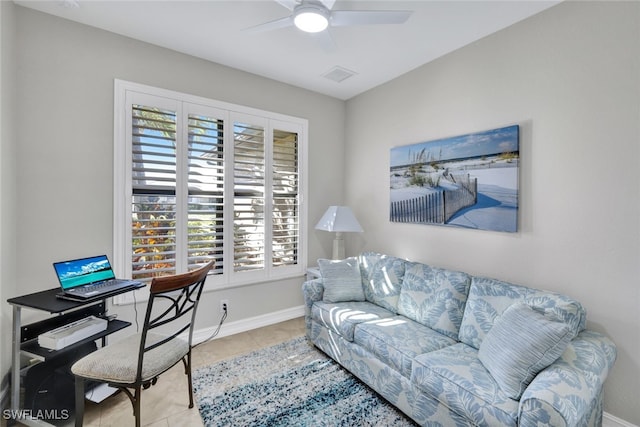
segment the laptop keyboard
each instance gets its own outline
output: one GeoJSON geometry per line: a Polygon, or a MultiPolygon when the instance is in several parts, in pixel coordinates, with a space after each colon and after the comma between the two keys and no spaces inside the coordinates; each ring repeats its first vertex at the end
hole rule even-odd
{"type": "Polygon", "coordinates": [[[116,289],[121,287],[128,286],[116,280],[111,279],[106,281],[82,288],[79,292],[80,294],[87,295],[95,294],[109,289],[109,288],[113,287],[116,289]]]}
{"type": "Polygon", "coordinates": [[[95,289],[99,289],[103,288],[107,286],[113,285],[116,281],[112,279],[92,285],[91,287],[95,289]]]}

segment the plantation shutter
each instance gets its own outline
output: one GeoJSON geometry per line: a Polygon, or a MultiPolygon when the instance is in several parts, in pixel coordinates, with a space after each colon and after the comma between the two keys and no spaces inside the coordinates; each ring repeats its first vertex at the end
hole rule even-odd
{"type": "Polygon", "coordinates": [[[266,186],[265,161],[265,131],[264,126],[241,122],[234,122],[234,167],[233,171],[234,189],[233,212],[234,216],[233,239],[233,259],[234,271],[238,272],[264,269],[265,265],[265,190],[266,186]]]}
{"type": "Polygon", "coordinates": [[[188,262],[189,270],[214,258],[216,262],[213,273],[221,274],[223,270],[224,200],[224,125],[223,120],[196,114],[188,114],[188,201],[187,218],[188,262]]]}
{"type": "Polygon", "coordinates": [[[306,120],[132,83],[116,81],[114,136],[114,263],[118,275],[148,282],[154,277],[183,273],[214,259],[216,264],[207,281],[214,286],[230,287],[300,277],[306,265],[305,231],[306,209],[302,201],[306,186],[306,120]]]}
{"type": "Polygon", "coordinates": [[[273,134],[272,188],[273,203],[272,208],[272,261],[274,267],[297,264],[298,260],[299,230],[299,182],[298,159],[298,133],[274,129],[273,134]]]}
{"type": "Polygon", "coordinates": [[[142,105],[132,105],[132,202],[131,214],[132,242],[132,279],[145,279],[160,275],[173,274],[176,270],[176,131],[177,122],[176,112],[142,105]]]}

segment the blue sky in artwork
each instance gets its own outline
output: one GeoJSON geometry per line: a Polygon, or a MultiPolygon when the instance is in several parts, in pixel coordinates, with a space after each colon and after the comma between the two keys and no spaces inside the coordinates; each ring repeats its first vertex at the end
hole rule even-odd
{"type": "Polygon", "coordinates": [[[425,148],[426,158],[431,160],[442,161],[453,159],[461,159],[494,154],[519,151],[518,139],[519,125],[512,126],[475,133],[398,147],[391,148],[390,167],[410,164],[414,155],[425,148]]]}

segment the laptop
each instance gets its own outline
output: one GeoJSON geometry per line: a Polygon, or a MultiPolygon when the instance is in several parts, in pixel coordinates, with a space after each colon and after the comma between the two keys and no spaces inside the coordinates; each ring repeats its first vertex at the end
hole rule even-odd
{"type": "Polygon", "coordinates": [[[133,289],[143,286],[141,282],[129,280],[116,279],[110,263],[106,255],[97,256],[52,263],[61,287],[61,292],[56,295],[60,298],[81,301],[97,298],[108,295],[115,292],[130,288],[133,289]]]}

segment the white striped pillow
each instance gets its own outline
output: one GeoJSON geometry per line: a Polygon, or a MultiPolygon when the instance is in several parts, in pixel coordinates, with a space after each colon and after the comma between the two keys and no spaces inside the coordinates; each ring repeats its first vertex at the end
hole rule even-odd
{"type": "Polygon", "coordinates": [[[525,303],[520,302],[509,306],[496,321],[485,337],[480,347],[478,354],[479,359],[508,397],[518,400],[528,385],[539,372],[551,364],[561,356],[573,336],[569,325],[548,318],[533,309],[525,303]]]}
{"type": "Polygon", "coordinates": [[[365,301],[365,297],[362,285],[360,270],[358,262],[355,256],[344,260],[335,260],[319,259],[318,262],[322,278],[324,288],[323,301],[328,302],[361,301],[365,301]]]}

